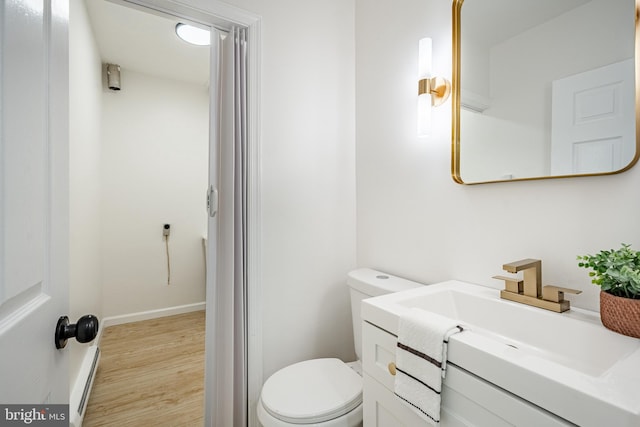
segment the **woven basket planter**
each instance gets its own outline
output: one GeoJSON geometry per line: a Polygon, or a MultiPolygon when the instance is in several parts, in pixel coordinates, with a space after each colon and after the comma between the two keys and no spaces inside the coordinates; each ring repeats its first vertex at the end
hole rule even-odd
{"type": "Polygon", "coordinates": [[[632,299],[615,296],[601,290],[600,297],[600,314],[603,325],[609,329],[618,333],[637,338],[640,338],[640,299],[632,299]]]}

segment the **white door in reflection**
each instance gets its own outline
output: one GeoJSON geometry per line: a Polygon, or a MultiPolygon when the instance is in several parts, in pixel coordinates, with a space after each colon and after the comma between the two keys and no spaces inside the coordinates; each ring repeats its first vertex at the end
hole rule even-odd
{"type": "Polygon", "coordinates": [[[634,61],[633,58],[554,81],[552,85],[551,175],[586,174],[618,171],[630,163],[634,156],[636,146],[634,61]]]}

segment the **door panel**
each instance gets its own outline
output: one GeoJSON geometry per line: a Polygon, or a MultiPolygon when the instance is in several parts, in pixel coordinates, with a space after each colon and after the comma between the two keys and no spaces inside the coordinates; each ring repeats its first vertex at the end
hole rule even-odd
{"type": "Polygon", "coordinates": [[[603,67],[554,81],[552,85],[552,123],[551,174],[555,175],[596,173],[617,171],[629,164],[635,155],[636,140],[635,123],[635,100],[634,65],[633,58],[603,67]]]}
{"type": "Polygon", "coordinates": [[[573,152],[573,165],[574,173],[591,173],[595,171],[599,171],[603,172],[617,170],[624,166],[621,162],[621,147],[623,142],[621,137],[616,137],[612,138],[607,138],[597,139],[575,143],[572,148],[573,152]]]}
{"type": "Polygon", "coordinates": [[[67,38],[68,8],[65,0],[6,0],[1,3],[0,122],[0,377],[0,403],[38,404],[43,403],[68,403],[68,370],[65,351],[55,350],[54,331],[58,316],[66,314],[68,307],[67,277],[68,273],[68,187],[67,152],[68,43],[67,38]]]}
{"type": "Polygon", "coordinates": [[[45,76],[45,46],[43,42],[44,17],[43,2],[19,2],[11,0],[4,3],[5,11],[3,31],[3,135],[7,142],[3,145],[5,161],[3,165],[3,178],[5,182],[3,197],[5,208],[4,228],[5,232],[4,287],[0,302],[4,302],[41,283],[44,272],[43,259],[45,222],[44,217],[45,147],[45,94],[44,90],[45,76]],[[30,268],[22,268],[23,263],[29,264],[30,268]]]}

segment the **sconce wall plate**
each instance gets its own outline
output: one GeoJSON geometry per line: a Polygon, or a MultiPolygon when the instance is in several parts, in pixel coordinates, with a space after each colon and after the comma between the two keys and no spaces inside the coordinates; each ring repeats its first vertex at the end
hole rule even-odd
{"type": "Polygon", "coordinates": [[[446,79],[442,77],[432,77],[419,80],[418,96],[426,93],[431,94],[432,106],[440,106],[447,100],[451,92],[451,83],[446,79]]]}

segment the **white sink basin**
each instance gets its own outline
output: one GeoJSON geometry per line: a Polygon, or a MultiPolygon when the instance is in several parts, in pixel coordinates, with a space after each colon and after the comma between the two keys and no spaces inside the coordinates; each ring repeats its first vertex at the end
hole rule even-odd
{"type": "Polygon", "coordinates": [[[611,367],[618,361],[638,349],[638,341],[631,339],[619,339],[619,335],[612,333],[601,326],[598,316],[594,313],[582,313],[579,320],[571,316],[572,312],[562,314],[509,302],[496,297],[495,291],[475,286],[470,291],[450,286],[425,295],[409,296],[396,300],[399,305],[406,307],[414,307],[437,313],[447,317],[460,320],[461,325],[480,333],[490,334],[492,339],[500,340],[506,345],[549,359],[591,375],[600,375],[611,367]]]}
{"type": "Polygon", "coordinates": [[[418,308],[459,320],[465,331],[451,337],[448,357],[451,362],[573,423],[583,426],[640,426],[640,340],[614,333],[602,327],[598,313],[574,308],[564,313],[557,313],[501,299],[498,290],[457,281],[450,281],[365,300],[362,307],[362,319],[397,335],[398,316],[406,309],[418,308]]]}

